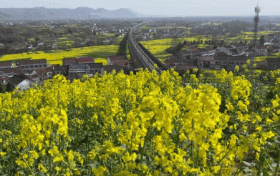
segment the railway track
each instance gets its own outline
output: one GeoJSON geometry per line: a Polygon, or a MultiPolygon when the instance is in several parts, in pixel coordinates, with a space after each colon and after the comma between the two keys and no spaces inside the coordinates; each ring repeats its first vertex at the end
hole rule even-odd
{"type": "Polygon", "coordinates": [[[138,43],[137,42],[134,36],[135,31],[145,23],[141,23],[131,28],[131,29],[129,32],[128,38],[129,50],[131,56],[133,60],[136,60],[139,64],[140,67],[144,68],[148,68],[149,71],[155,70],[159,73],[163,72],[162,71],[162,70],[166,70],[166,68],[164,64],[163,64],[154,56],[145,48],[140,44],[138,43]],[[157,64],[157,66],[155,69],[154,65],[157,64]]]}

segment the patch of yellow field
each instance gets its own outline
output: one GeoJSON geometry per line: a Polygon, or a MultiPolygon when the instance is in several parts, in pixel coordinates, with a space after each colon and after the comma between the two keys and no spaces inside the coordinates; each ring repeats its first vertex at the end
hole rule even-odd
{"type": "Polygon", "coordinates": [[[53,50],[49,52],[38,51],[18,54],[11,54],[5,55],[0,58],[0,61],[7,61],[25,59],[30,59],[34,60],[39,59],[45,59],[51,64],[62,64],[62,59],[65,58],[75,57],[86,56],[90,56],[96,58],[97,58],[97,62],[107,63],[107,61],[105,62],[108,56],[114,55],[117,53],[118,49],[118,45],[103,45],[101,46],[94,46],[79,48],[73,48],[69,50],[53,50]]]}
{"type": "Polygon", "coordinates": [[[95,58],[94,61],[95,59],[95,63],[103,63],[103,65],[107,65],[107,59],[101,58],[95,58]]]}

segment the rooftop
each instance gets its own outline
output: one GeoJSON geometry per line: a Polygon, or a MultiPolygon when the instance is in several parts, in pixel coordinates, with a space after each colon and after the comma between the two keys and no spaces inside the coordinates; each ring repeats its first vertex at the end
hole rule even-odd
{"type": "Polygon", "coordinates": [[[111,58],[109,59],[113,61],[120,60],[127,60],[125,56],[112,56],[108,58],[111,58]]]}
{"type": "Polygon", "coordinates": [[[0,67],[12,67],[12,62],[8,62],[10,61],[6,62],[0,62],[0,67]]]}
{"type": "Polygon", "coordinates": [[[94,59],[91,57],[81,57],[83,58],[78,58],[77,61],[79,63],[94,63],[94,59]]]}
{"type": "Polygon", "coordinates": [[[40,59],[36,60],[24,60],[15,62],[18,64],[16,65],[23,65],[38,64],[46,64],[47,62],[47,60],[45,59],[40,59]]]}
{"type": "Polygon", "coordinates": [[[103,67],[103,63],[88,63],[87,65],[91,68],[102,68],[103,67]]]}
{"type": "Polygon", "coordinates": [[[109,73],[113,71],[114,69],[117,73],[118,72],[124,69],[123,68],[123,67],[116,65],[106,65],[105,67],[104,65],[104,70],[108,72],[109,73]]]}
{"type": "Polygon", "coordinates": [[[275,63],[280,63],[280,58],[266,58],[267,62],[272,64],[275,63]]]}
{"type": "Polygon", "coordinates": [[[9,82],[16,86],[17,85],[26,79],[28,79],[28,77],[24,75],[20,74],[21,75],[15,75],[9,79],[9,82]]]}

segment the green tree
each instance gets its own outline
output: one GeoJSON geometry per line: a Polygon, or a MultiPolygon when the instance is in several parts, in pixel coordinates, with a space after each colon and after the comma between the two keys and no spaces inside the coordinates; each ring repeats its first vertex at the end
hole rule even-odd
{"type": "Polygon", "coordinates": [[[4,88],[1,82],[0,84],[0,93],[4,93],[4,88]]]}
{"type": "Polygon", "coordinates": [[[263,34],[262,36],[261,36],[259,41],[261,46],[263,46],[265,42],[265,38],[263,34]]]}
{"type": "Polygon", "coordinates": [[[6,90],[8,92],[12,92],[14,88],[14,86],[9,82],[8,82],[6,90]]]}

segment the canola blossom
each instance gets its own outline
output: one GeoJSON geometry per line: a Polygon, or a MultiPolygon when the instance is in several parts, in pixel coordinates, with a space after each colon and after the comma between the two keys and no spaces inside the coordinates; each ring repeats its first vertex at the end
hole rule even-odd
{"type": "Polygon", "coordinates": [[[155,71],[141,70],[135,74],[126,75],[122,72],[99,75],[90,78],[86,75],[79,80],[71,82],[61,75],[56,75],[53,79],[45,81],[43,86],[36,86],[23,92],[18,92],[16,88],[13,92],[0,94],[0,174],[5,175],[92,175],[96,176],[109,175],[123,176],[128,175],[148,175],[152,176],[169,175],[238,175],[244,172],[253,175],[278,174],[280,157],[279,137],[280,95],[280,71],[271,72],[267,76],[276,82],[272,85],[264,85],[254,86],[247,76],[230,73],[223,70],[219,72],[204,73],[198,77],[194,74],[187,73],[181,77],[174,70],[164,71],[159,75],[155,71]],[[206,74],[212,74],[215,82],[202,82],[206,74]]]}

